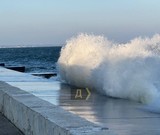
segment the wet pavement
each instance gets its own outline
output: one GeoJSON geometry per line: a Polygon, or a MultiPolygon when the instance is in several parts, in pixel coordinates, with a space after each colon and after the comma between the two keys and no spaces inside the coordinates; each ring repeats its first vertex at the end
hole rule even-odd
{"type": "Polygon", "coordinates": [[[73,87],[55,80],[55,78],[49,79],[49,80],[37,77],[29,76],[31,75],[5,70],[7,69],[0,69],[1,76],[0,77],[0,81],[5,81],[11,85],[18,87],[35,95],[56,105],[58,105],[65,109],[86,119],[90,121],[98,124],[108,128],[114,131],[120,135],[160,135],[160,114],[150,112],[144,108],[145,105],[132,101],[122,99],[110,98],[99,94],[91,90],[87,91],[86,89],[73,87]]]}

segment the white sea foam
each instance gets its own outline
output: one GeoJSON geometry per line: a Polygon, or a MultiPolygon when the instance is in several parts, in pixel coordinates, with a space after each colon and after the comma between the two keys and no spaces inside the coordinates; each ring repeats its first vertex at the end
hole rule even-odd
{"type": "Polygon", "coordinates": [[[155,35],[151,38],[137,38],[125,44],[121,44],[115,43],[102,36],[98,36],[85,34],[81,34],[76,37],[74,37],[67,41],[66,45],[62,48],[60,57],[58,61],[58,65],[61,78],[67,82],[67,83],[81,87],[88,87],[96,90],[106,95],[114,97],[129,99],[145,103],[153,102],[160,97],[160,53],[160,35],[155,35]]]}

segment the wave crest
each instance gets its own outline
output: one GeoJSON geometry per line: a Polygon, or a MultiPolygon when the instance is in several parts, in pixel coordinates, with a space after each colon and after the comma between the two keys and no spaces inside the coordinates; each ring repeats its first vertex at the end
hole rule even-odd
{"type": "Polygon", "coordinates": [[[159,71],[160,63],[160,35],[155,35],[151,38],[137,38],[125,44],[121,44],[115,43],[102,36],[98,36],[85,34],[81,34],[76,37],[74,37],[67,41],[66,45],[62,48],[60,57],[58,61],[59,72],[62,80],[64,80],[68,83],[80,87],[89,87],[109,96],[129,99],[146,103],[153,101],[159,97],[160,83],[160,69],[159,71]]]}

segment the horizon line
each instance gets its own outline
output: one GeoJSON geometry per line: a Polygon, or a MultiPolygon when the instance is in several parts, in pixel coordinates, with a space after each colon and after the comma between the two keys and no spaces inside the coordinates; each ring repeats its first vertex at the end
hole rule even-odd
{"type": "Polygon", "coordinates": [[[27,47],[59,47],[65,45],[65,43],[61,44],[26,44],[22,45],[18,44],[10,45],[0,45],[0,48],[14,48],[27,47]]]}

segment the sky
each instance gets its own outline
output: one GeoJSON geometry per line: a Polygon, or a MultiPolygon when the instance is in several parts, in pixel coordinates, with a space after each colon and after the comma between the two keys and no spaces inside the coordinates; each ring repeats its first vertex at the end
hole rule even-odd
{"type": "Polygon", "coordinates": [[[86,33],[98,35],[103,35],[116,42],[121,42],[125,43],[136,37],[141,36],[151,36],[157,33],[160,33],[160,0],[0,0],[0,45],[6,46],[9,45],[49,45],[59,45],[63,44],[70,38],[80,33],[86,33]]]}

